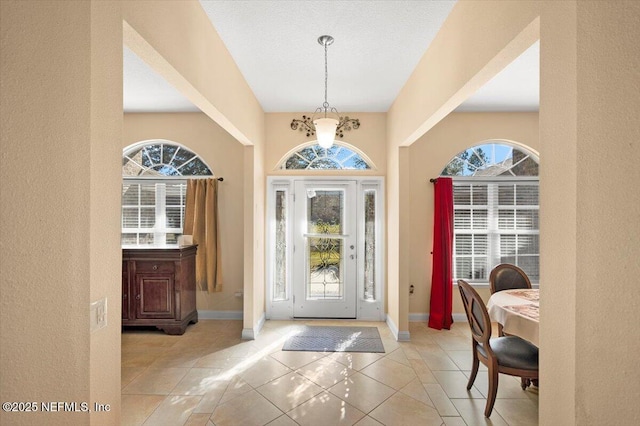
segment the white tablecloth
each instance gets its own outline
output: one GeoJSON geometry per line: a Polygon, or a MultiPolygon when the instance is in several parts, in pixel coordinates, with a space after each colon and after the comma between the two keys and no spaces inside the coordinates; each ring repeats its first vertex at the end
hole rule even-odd
{"type": "Polygon", "coordinates": [[[504,333],[518,336],[531,342],[537,346],[539,345],[539,289],[518,289],[516,290],[506,290],[494,293],[490,298],[487,305],[488,310],[491,320],[500,323],[503,327],[504,333]]]}

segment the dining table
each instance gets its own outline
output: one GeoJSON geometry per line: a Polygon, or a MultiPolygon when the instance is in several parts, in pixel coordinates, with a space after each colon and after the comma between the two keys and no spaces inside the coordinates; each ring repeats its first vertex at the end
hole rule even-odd
{"type": "Polygon", "coordinates": [[[521,337],[539,347],[539,289],[512,289],[500,291],[492,294],[487,304],[487,309],[491,320],[500,324],[504,333],[521,337]]]}

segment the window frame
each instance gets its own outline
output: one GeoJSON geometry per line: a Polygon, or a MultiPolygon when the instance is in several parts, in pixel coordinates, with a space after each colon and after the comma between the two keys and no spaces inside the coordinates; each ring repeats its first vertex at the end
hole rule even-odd
{"type": "Polygon", "coordinates": [[[356,173],[361,173],[374,172],[376,168],[371,159],[358,149],[356,147],[342,141],[335,141],[332,147],[326,149],[321,147],[315,140],[298,146],[281,158],[276,169],[277,171],[288,172],[305,172],[346,171],[356,173]],[[290,168],[286,165],[293,159],[300,162],[304,162],[309,163],[303,168],[294,167],[290,168]],[[352,158],[362,162],[366,166],[361,168],[355,167],[345,167],[352,158]],[[314,152],[313,158],[304,156],[309,149],[314,152]],[[325,167],[311,167],[318,163],[322,163],[328,165],[325,167]],[[342,157],[341,151],[344,151],[347,155],[342,157]]]}
{"type": "MultiPolygon", "coordinates": [[[[476,185],[487,185],[487,225],[486,229],[474,229],[472,223],[468,229],[455,229],[455,209],[474,209],[474,204],[455,204],[454,198],[454,226],[452,250],[453,272],[453,284],[457,283],[457,279],[464,279],[474,286],[482,288],[489,286],[489,277],[491,269],[501,263],[500,235],[538,235],[538,253],[529,256],[538,258],[538,272],[540,255],[539,244],[539,217],[537,229],[525,229],[517,230],[514,217],[514,230],[500,229],[498,220],[500,210],[506,210],[506,207],[513,207],[514,210],[535,210],[539,212],[539,177],[524,176],[520,177],[510,176],[482,177],[452,176],[453,186],[476,185]],[[456,235],[487,235],[486,273],[486,277],[481,278],[457,277],[457,257],[456,235]],[[524,205],[519,209],[514,205],[499,205],[499,198],[497,193],[492,196],[491,191],[497,191],[497,187],[502,184],[527,185],[533,185],[538,187],[538,206],[524,205]]],[[[530,276],[532,286],[539,287],[539,277],[530,276]]],[[[463,257],[479,257],[474,254],[475,246],[472,242],[472,253],[463,257]]],[[[516,266],[519,255],[515,252],[516,266]]],[[[472,262],[472,271],[474,270],[472,262]]]]}
{"type": "MultiPolygon", "coordinates": [[[[167,234],[182,234],[184,225],[184,212],[186,201],[186,191],[187,179],[173,177],[168,179],[148,178],[123,178],[123,186],[127,184],[150,184],[154,185],[155,195],[154,194],[155,201],[153,206],[155,210],[155,220],[153,228],[144,228],[139,226],[135,228],[129,228],[124,226],[123,214],[121,213],[121,239],[126,234],[136,234],[136,244],[127,244],[121,243],[122,248],[143,247],[172,246],[177,246],[177,242],[174,244],[166,244],[166,238],[167,234]],[[167,208],[166,199],[167,195],[166,186],[169,183],[180,185],[184,185],[184,189],[180,192],[181,202],[180,206],[174,205],[168,207],[180,207],[180,222],[181,226],[179,228],[166,226],[167,208]],[[139,234],[154,234],[154,240],[153,244],[141,244],[139,241],[139,234]],[[157,226],[158,223],[164,223],[164,226],[157,226]]],[[[142,205],[139,198],[137,204],[121,204],[121,212],[126,208],[137,208],[138,210],[142,207],[150,208],[152,205],[142,205]]]]}
{"type": "Polygon", "coordinates": [[[122,182],[122,188],[127,184],[154,184],[154,199],[155,219],[153,228],[142,228],[140,212],[142,207],[150,208],[151,204],[142,206],[139,194],[137,204],[124,205],[121,197],[121,248],[130,248],[178,247],[177,239],[183,232],[186,201],[186,186],[189,179],[213,178],[214,174],[211,168],[198,154],[182,144],[162,139],[155,139],[135,143],[123,149],[122,156],[123,163],[122,182]],[[166,204],[167,197],[166,186],[170,183],[184,186],[184,190],[180,191],[181,202],[179,206],[166,204]],[[126,208],[138,208],[138,227],[134,228],[125,227],[124,214],[126,208]],[[167,207],[171,208],[180,207],[180,228],[167,226],[167,207]],[[194,171],[187,166],[196,161],[201,162],[200,172],[206,172],[210,174],[182,174],[183,169],[189,173],[194,171]],[[160,146],[159,162],[154,161],[148,153],[148,147],[160,146]],[[140,234],[154,234],[153,244],[140,244],[140,234]],[[189,159],[178,164],[173,164],[180,150],[186,151],[189,159]],[[143,172],[139,175],[125,174],[125,168],[132,164],[143,172]],[[130,154],[135,153],[146,156],[150,165],[144,165],[143,162],[139,162],[130,154]],[[124,242],[124,235],[136,234],[136,244],[128,244],[124,242]],[[176,234],[176,243],[167,243],[167,234],[176,234]],[[165,157],[164,152],[165,146],[176,150],[171,154],[165,157]],[[162,174],[174,170],[176,174],[162,174]],[[170,157],[169,161],[165,163],[165,159],[170,157]],[[150,170],[155,174],[147,174],[150,170]]]}

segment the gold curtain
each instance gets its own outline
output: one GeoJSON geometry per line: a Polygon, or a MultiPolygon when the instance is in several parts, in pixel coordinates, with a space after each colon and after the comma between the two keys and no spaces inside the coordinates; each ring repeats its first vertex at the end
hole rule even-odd
{"type": "Polygon", "coordinates": [[[183,234],[192,235],[194,244],[198,244],[196,260],[196,284],[199,289],[213,292],[222,291],[222,269],[218,221],[218,202],[217,198],[218,186],[218,179],[190,179],[187,184],[185,214],[183,234]]]}

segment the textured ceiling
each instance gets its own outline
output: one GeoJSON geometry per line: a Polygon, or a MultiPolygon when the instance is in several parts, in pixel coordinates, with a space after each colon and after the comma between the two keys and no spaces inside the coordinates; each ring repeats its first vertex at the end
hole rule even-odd
{"type": "MultiPolygon", "coordinates": [[[[324,48],[316,42],[321,34],[331,34],[336,40],[328,49],[328,102],[342,112],[382,112],[387,111],[448,15],[455,1],[252,1],[200,0],[202,5],[260,103],[266,112],[302,112],[315,110],[324,101],[324,48]]],[[[537,43],[456,110],[461,111],[529,111],[538,109],[539,64],[539,48],[537,43]]],[[[198,109],[158,75],[126,47],[124,53],[124,112],[167,112],[198,111],[198,109]]]]}
{"type": "Polygon", "coordinates": [[[333,36],[335,41],[328,49],[328,102],[340,111],[387,111],[443,23],[455,3],[451,1],[201,1],[203,7],[255,94],[265,111],[308,111],[320,106],[324,99],[324,49],[316,40],[325,33],[333,36]]]}

